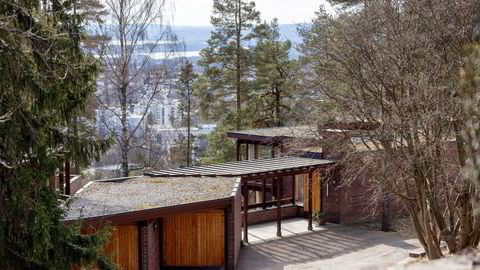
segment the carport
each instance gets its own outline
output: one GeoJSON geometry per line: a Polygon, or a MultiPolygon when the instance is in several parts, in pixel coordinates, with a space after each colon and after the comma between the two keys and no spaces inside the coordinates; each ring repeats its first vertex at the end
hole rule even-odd
{"type": "Polygon", "coordinates": [[[283,204],[291,203],[295,205],[295,192],[292,192],[292,197],[288,198],[283,198],[282,187],[284,181],[283,176],[292,176],[292,183],[297,175],[304,174],[308,175],[307,203],[308,207],[308,230],[312,230],[312,196],[322,196],[320,191],[316,194],[312,194],[312,180],[314,172],[326,169],[335,163],[331,160],[306,158],[300,157],[277,157],[279,158],[259,159],[231,162],[213,165],[190,167],[156,171],[152,171],[144,174],[153,177],[240,177],[242,185],[244,218],[243,222],[244,236],[243,241],[248,244],[248,210],[253,208],[262,207],[276,206],[277,237],[282,235],[281,224],[281,208],[283,204]],[[248,190],[257,190],[260,189],[263,194],[261,203],[249,205],[248,198],[248,190]],[[265,194],[268,189],[277,194],[275,200],[267,201],[265,194]],[[266,180],[268,178],[274,179],[271,185],[267,185],[266,180]]]}

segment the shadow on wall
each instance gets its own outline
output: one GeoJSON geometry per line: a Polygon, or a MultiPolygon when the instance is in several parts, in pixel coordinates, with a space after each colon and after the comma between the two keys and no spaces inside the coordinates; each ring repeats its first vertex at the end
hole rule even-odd
{"type": "Polygon", "coordinates": [[[303,263],[332,258],[378,245],[385,245],[406,250],[411,250],[418,249],[418,246],[407,243],[397,235],[390,233],[366,230],[352,229],[346,226],[336,227],[333,226],[327,230],[318,231],[309,233],[300,234],[280,239],[275,239],[247,246],[242,249],[239,262],[238,269],[267,269],[271,270],[282,269],[287,265],[303,263]]]}

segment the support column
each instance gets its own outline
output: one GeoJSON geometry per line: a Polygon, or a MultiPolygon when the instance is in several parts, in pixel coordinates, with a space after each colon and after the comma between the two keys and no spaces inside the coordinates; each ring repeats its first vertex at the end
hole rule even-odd
{"type": "Polygon", "coordinates": [[[249,160],[249,143],[246,143],[245,146],[246,151],[245,160],[249,160]]]}
{"type": "MultiPolygon", "coordinates": [[[[264,177],[262,180],[262,208],[265,209],[266,209],[266,180],[264,177]]],[[[272,192],[273,194],[273,189],[272,192]]],[[[273,188],[273,185],[272,186],[273,188]]]]}
{"type": "Polygon", "coordinates": [[[244,240],[243,238],[244,243],[248,243],[248,183],[247,179],[243,179],[243,186],[244,190],[243,195],[244,193],[243,201],[244,199],[243,205],[244,203],[244,240]]]}
{"type": "Polygon", "coordinates": [[[241,145],[239,141],[237,139],[236,144],[236,160],[239,161],[240,161],[240,145],[241,145]]]}
{"type": "Polygon", "coordinates": [[[65,194],[67,195],[71,195],[70,182],[70,161],[68,160],[66,161],[65,162],[65,194]]]}
{"type": "Polygon", "coordinates": [[[282,186],[283,178],[279,177],[281,178],[275,178],[275,180],[277,183],[277,225],[277,236],[280,237],[282,236],[281,229],[281,205],[282,195],[281,197],[282,190],[282,186]]]}
{"type": "Polygon", "coordinates": [[[274,158],[275,158],[275,147],[273,143],[272,142],[271,149],[271,157],[274,158]]]}
{"type": "Polygon", "coordinates": [[[164,264],[164,236],[163,232],[164,222],[164,218],[160,218],[158,219],[159,235],[159,265],[160,269],[162,269],[164,264]]]}
{"type": "Polygon", "coordinates": [[[254,159],[259,159],[259,146],[256,142],[254,145],[254,159]]]}
{"type": "Polygon", "coordinates": [[[292,203],[295,207],[296,203],[296,177],[295,173],[292,173],[291,178],[292,176],[292,203]]]}
{"type": "Polygon", "coordinates": [[[308,200],[308,206],[309,210],[308,215],[308,230],[313,230],[312,221],[312,214],[313,210],[312,199],[312,179],[313,175],[312,171],[309,171],[308,176],[308,196],[307,194],[308,200]]]}

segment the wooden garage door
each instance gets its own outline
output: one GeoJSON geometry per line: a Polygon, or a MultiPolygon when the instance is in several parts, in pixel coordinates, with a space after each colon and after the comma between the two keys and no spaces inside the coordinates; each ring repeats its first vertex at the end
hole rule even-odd
{"type": "Polygon", "coordinates": [[[106,253],[112,258],[114,262],[118,265],[120,269],[131,270],[135,270],[139,269],[138,232],[138,228],[135,224],[130,226],[115,226],[112,232],[111,239],[105,248],[106,253]]]}
{"type": "Polygon", "coordinates": [[[190,213],[180,214],[164,218],[163,233],[164,243],[163,250],[163,261],[166,266],[220,266],[224,265],[224,210],[214,210],[216,211],[190,213]]]}

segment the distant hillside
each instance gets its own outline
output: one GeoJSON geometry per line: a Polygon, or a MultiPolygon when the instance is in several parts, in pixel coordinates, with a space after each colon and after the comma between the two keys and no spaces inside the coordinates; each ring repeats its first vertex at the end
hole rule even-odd
{"type": "MultiPolygon", "coordinates": [[[[203,48],[207,47],[207,41],[210,37],[213,27],[209,26],[173,26],[171,31],[177,35],[179,42],[184,42],[186,51],[185,53],[181,52],[177,53],[173,58],[184,57],[194,64],[199,60],[199,53],[203,48]]],[[[302,39],[298,36],[297,29],[297,25],[291,24],[280,25],[280,32],[283,40],[289,40],[294,44],[290,56],[292,58],[298,58],[298,52],[295,48],[295,45],[300,43],[302,39]]],[[[163,31],[161,25],[150,25],[146,35],[144,43],[152,42],[159,33],[163,31]]],[[[168,42],[159,44],[157,50],[158,54],[152,56],[154,61],[160,60],[163,56],[162,51],[165,46],[169,46],[168,42]]],[[[95,32],[99,33],[101,31],[95,31],[95,28],[91,28],[88,32],[95,33],[95,32]]],[[[137,51],[138,55],[144,55],[144,53],[141,49],[137,51]]],[[[111,40],[112,44],[117,45],[120,43],[115,40],[111,40]]],[[[199,69],[196,65],[194,70],[199,71],[199,69]]],[[[108,28],[108,24],[103,26],[108,28]]]]}
{"type": "MultiPolygon", "coordinates": [[[[178,36],[179,40],[185,42],[186,47],[188,51],[199,51],[207,46],[207,41],[210,37],[213,28],[208,26],[176,26],[172,27],[172,31],[178,36]]],[[[297,25],[291,24],[280,25],[280,32],[283,39],[289,39],[292,43],[297,44],[301,42],[301,38],[298,36],[297,29],[297,25]]]]}

